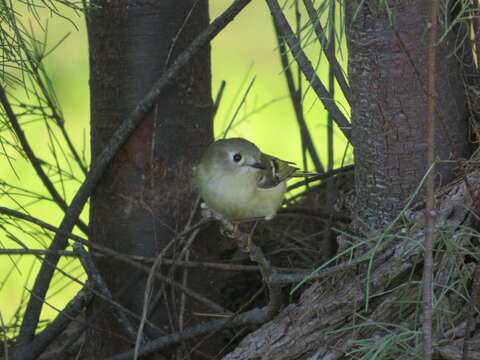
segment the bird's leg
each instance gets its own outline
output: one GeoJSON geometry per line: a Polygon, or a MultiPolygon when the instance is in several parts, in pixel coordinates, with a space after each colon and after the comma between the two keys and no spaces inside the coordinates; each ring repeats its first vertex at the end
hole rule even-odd
{"type": "Polygon", "coordinates": [[[238,244],[241,251],[246,252],[250,252],[252,245],[252,237],[256,227],[258,223],[261,218],[257,217],[257,218],[246,219],[241,221],[232,221],[225,218],[221,214],[210,208],[203,202],[201,205],[202,213],[202,217],[212,219],[219,221],[222,225],[220,230],[222,234],[226,236],[235,240],[238,244]],[[240,225],[244,222],[248,224],[252,224],[252,220],[254,225],[249,228],[240,229],[240,225]]]}
{"type": "Polygon", "coordinates": [[[247,234],[247,243],[246,248],[248,253],[249,252],[250,253],[252,246],[252,242],[253,234],[258,224],[258,220],[256,220],[250,230],[247,234]]]}
{"type": "Polygon", "coordinates": [[[249,252],[250,246],[249,248],[250,240],[250,233],[244,231],[240,229],[240,222],[233,222],[233,225],[234,229],[231,237],[236,241],[239,248],[242,252],[249,252]]]}
{"type": "Polygon", "coordinates": [[[226,236],[230,238],[235,239],[239,236],[238,223],[236,222],[229,221],[224,219],[221,223],[221,233],[226,236]]]}
{"type": "Polygon", "coordinates": [[[208,207],[207,203],[201,203],[201,211],[202,217],[208,219],[212,219],[221,222],[221,228],[220,230],[222,234],[227,236],[231,238],[235,238],[238,231],[238,223],[231,221],[227,219],[222,215],[216,211],[208,207]]]}

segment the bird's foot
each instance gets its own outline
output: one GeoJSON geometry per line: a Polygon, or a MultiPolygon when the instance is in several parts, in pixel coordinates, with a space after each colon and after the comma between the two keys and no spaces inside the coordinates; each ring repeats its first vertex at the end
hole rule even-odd
{"type": "Polygon", "coordinates": [[[249,253],[252,247],[252,239],[253,233],[258,223],[261,218],[244,219],[240,221],[231,221],[227,219],[222,215],[209,207],[205,203],[201,203],[201,213],[203,218],[216,220],[220,222],[221,226],[220,230],[221,234],[236,241],[238,247],[242,252],[249,253]],[[253,226],[250,225],[253,221],[253,226]]]}
{"type": "Polygon", "coordinates": [[[201,213],[202,217],[206,219],[210,219],[218,221],[222,224],[221,230],[220,231],[225,235],[229,237],[233,237],[229,234],[233,234],[237,231],[236,229],[236,225],[227,219],[221,214],[210,208],[209,208],[207,204],[202,202],[200,206],[201,208],[201,213]]]}

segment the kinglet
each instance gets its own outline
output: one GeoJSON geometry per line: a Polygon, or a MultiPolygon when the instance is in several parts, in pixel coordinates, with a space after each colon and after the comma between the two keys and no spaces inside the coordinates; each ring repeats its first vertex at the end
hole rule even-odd
{"type": "Polygon", "coordinates": [[[274,217],[282,202],[287,188],[285,183],[289,177],[310,175],[299,171],[290,163],[261,152],[256,145],[242,138],[231,138],[216,141],[209,146],[203,155],[199,163],[194,169],[194,180],[206,205],[230,221],[237,221],[262,217],[268,220],[274,217]]]}

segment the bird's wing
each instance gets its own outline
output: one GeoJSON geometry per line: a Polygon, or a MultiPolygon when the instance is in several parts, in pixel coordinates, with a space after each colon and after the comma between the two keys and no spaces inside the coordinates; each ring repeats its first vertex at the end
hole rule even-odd
{"type": "Polygon", "coordinates": [[[262,153],[262,158],[261,160],[262,164],[265,168],[265,170],[262,170],[262,175],[260,179],[258,184],[259,188],[268,189],[276,186],[280,183],[292,177],[301,177],[315,175],[317,174],[313,173],[306,173],[299,170],[295,165],[295,163],[279,159],[273,156],[262,153]]]}

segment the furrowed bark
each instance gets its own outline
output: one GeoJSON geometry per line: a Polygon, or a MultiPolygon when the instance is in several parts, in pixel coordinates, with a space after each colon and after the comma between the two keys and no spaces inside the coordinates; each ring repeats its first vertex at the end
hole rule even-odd
{"type": "MultiPolygon", "coordinates": [[[[196,201],[191,182],[191,169],[198,156],[212,139],[212,113],[210,63],[210,48],[206,45],[164,90],[145,119],[114,158],[110,167],[94,191],[91,204],[92,241],[109,247],[119,252],[144,256],[154,256],[165,247],[185,225],[196,201]]],[[[92,162],[94,163],[108,141],[123,119],[136,105],[153,83],[186,46],[209,24],[207,1],[189,1],[137,2],[133,5],[126,1],[113,2],[96,1],[98,8],[90,12],[89,26],[92,120],[92,162]]],[[[127,282],[133,283],[128,292],[120,295],[115,299],[139,315],[142,310],[146,275],[110,258],[96,259],[97,266],[113,294],[127,282]]],[[[130,345],[125,342],[113,313],[106,311],[96,318],[93,328],[87,330],[86,357],[92,359],[102,358],[128,349],[130,345]],[[99,337],[99,330],[109,332],[99,337]]],[[[149,319],[158,325],[158,329],[146,328],[144,333],[149,336],[176,331],[179,324],[170,322],[178,311],[180,294],[168,289],[149,319]]],[[[190,274],[188,286],[214,299],[218,289],[208,283],[218,280],[213,271],[190,274]]],[[[216,238],[212,236],[196,239],[195,252],[213,260],[218,253],[212,246],[216,238]]],[[[187,323],[198,323],[191,311],[206,311],[204,307],[188,302],[187,323]]],[[[96,298],[89,310],[93,314],[103,308],[103,302],[96,298]]],[[[160,289],[155,285],[152,299],[160,289]]],[[[212,345],[212,354],[219,349],[212,345]]]]}
{"type": "MultiPolygon", "coordinates": [[[[407,198],[414,192],[429,167],[426,160],[427,108],[426,72],[427,52],[426,34],[428,15],[426,2],[412,1],[396,2],[392,11],[395,15],[391,23],[385,7],[378,6],[376,1],[366,1],[358,12],[353,2],[347,2],[346,15],[350,84],[351,88],[352,140],[354,147],[357,204],[355,208],[363,222],[372,225],[381,225],[393,219],[403,207],[407,198]]],[[[436,157],[440,160],[454,160],[466,157],[469,152],[468,140],[467,105],[463,82],[463,69],[458,57],[454,55],[457,44],[456,29],[451,30],[449,35],[437,46],[436,91],[438,104],[436,112],[437,124],[435,135],[436,157]]],[[[444,164],[437,167],[436,180],[446,185],[453,177],[456,164],[444,164]]],[[[460,55],[464,47],[460,46],[458,50],[460,55]]]]}

